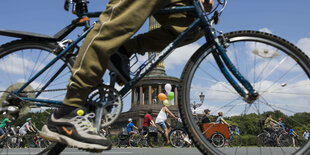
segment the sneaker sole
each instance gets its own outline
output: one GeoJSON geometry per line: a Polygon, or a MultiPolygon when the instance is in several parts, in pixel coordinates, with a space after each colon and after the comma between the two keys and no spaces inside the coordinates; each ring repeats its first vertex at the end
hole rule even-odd
{"type": "Polygon", "coordinates": [[[43,138],[48,140],[51,141],[62,143],[67,145],[70,146],[82,149],[86,149],[105,150],[110,150],[112,147],[112,145],[108,146],[102,146],[102,145],[86,143],[74,140],[74,139],[68,137],[49,130],[45,124],[42,128],[42,131],[40,132],[40,136],[43,138]]]}

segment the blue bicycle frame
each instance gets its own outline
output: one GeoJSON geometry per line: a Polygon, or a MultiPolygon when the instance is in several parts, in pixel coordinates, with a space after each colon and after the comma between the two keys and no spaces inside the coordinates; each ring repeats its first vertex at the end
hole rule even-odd
{"type": "MultiPolygon", "coordinates": [[[[206,42],[211,45],[213,45],[214,49],[212,53],[221,71],[229,82],[242,97],[251,96],[255,94],[255,91],[249,82],[241,75],[237,69],[232,63],[226,54],[226,50],[220,42],[218,37],[216,36],[212,27],[206,13],[201,10],[199,4],[194,0],[193,2],[193,6],[183,6],[170,8],[166,8],[159,11],[160,14],[165,13],[192,12],[197,13],[197,19],[182,33],[172,42],[165,48],[160,52],[158,56],[152,56],[139,67],[134,76],[132,80],[127,83],[120,91],[120,95],[124,96],[124,95],[130,91],[132,87],[163,60],[170,55],[177,46],[193,31],[200,27],[203,29],[205,36],[206,42]],[[246,92],[241,88],[245,88],[248,91],[246,92]],[[239,85],[237,81],[233,78],[236,78],[240,83],[239,85]],[[242,85],[243,87],[239,86],[242,85]]],[[[37,73],[26,83],[18,90],[15,93],[17,96],[31,83],[50,67],[62,57],[69,51],[75,47],[82,39],[84,39],[94,26],[90,24],[89,20],[84,23],[87,30],[81,35],[67,47],[60,52],[55,58],[37,73]]],[[[34,102],[39,106],[45,105],[43,103],[47,103],[47,105],[56,106],[62,104],[62,101],[40,99],[32,98],[21,97],[22,100],[34,102]]],[[[98,17],[101,12],[92,12],[79,15],[81,17],[98,17]]],[[[100,123],[100,118],[98,122],[96,118],[96,123],[100,123]]]]}

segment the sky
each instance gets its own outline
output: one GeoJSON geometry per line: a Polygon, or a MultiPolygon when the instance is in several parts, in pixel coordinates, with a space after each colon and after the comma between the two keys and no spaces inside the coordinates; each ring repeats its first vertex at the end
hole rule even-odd
{"type": "MultiPolygon", "coordinates": [[[[220,23],[215,26],[216,29],[225,33],[233,31],[244,30],[258,30],[272,33],[286,39],[300,48],[310,56],[310,21],[308,16],[310,15],[310,0],[298,0],[294,1],[288,0],[229,0],[226,8],[220,18],[220,23]]],[[[76,17],[70,11],[66,12],[63,8],[64,0],[1,0],[0,11],[0,29],[6,29],[40,33],[52,36],[72,21],[76,17]]],[[[169,76],[180,77],[183,67],[190,56],[201,44],[202,46],[204,40],[200,38],[200,40],[192,44],[179,48],[165,60],[166,72],[169,76]]],[[[99,11],[104,9],[107,2],[107,0],[90,0],[89,7],[89,11],[99,11]]],[[[130,109],[130,97],[127,97],[124,101],[124,112],[130,109]]],[[[14,38],[0,36],[0,44],[3,44],[16,38],[14,38]]],[[[145,32],[148,30],[148,24],[146,22],[138,33],[145,32]]],[[[72,38],[76,38],[77,32],[70,36],[72,38]]]]}

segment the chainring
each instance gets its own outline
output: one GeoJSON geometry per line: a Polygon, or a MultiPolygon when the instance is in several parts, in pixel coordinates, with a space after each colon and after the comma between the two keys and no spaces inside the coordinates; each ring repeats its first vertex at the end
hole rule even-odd
{"type": "Polygon", "coordinates": [[[101,123],[100,127],[103,128],[108,126],[115,122],[119,116],[122,111],[123,105],[122,98],[118,91],[115,89],[107,85],[102,84],[93,91],[92,91],[87,99],[88,107],[89,105],[88,109],[92,112],[96,112],[97,107],[99,106],[103,106],[103,111],[102,116],[101,123]]]}

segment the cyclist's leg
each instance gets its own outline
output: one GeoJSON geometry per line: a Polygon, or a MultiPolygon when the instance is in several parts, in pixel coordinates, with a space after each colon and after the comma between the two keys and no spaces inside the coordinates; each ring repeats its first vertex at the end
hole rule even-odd
{"type": "Polygon", "coordinates": [[[2,129],[4,128],[0,128],[0,140],[4,138],[5,134],[4,130],[2,129]]]}
{"type": "Polygon", "coordinates": [[[90,136],[87,132],[83,132],[83,135],[79,135],[79,131],[84,131],[79,129],[79,125],[71,121],[77,116],[77,113],[80,109],[73,110],[74,107],[82,107],[85,103],[86,99],[92,88],[98,85],[106,69],[109,58],[114,52],[121,45],[135,33],[142,25],[152,12],[165,6],[170,3],[170,1],[164,0],[142,1],[138,0],[125,1],[119,0],[110,0],[105,11],[99,16],[99,21],[85,39],[81,47],[78,55],[73,67],[72,72],[73,73],[70,79],[66,96],[63,102],[66,106],[64,106],[57,111],[56,112],[56,119],[53,114],[46,125],[43,128],[43,137],[70,145],[74,145],[79,148],[84,148],[88,149],[89,145],[83,145],[86,144],[91,144],[95,143],[99,145],[90,145],[96,148],[108,149],[111,148],[111,142],[105,138],[97,135],[94,138],[94,135],[90,136]],[[75,136],[71,136],[71,131],[76,131],[72,134],[77,134],[78,140],[75,136]],[[65,124],[69,125],[63,129],[61,124],[65,124]],[[66,111],[73,111],[67,115],[65,115],[66,111]],[[66,116],[69,118],[63,118],[66,116]],[[51,128],[54,128],[52,132],[51,128]]]}
{"type": "MultiPolygon", "coordinates": [[[[174,14],[158,14],[154,15],[155,19],[160,23],[160,27],[157,26],[152,30],[146,33],[138,35],[127,41],[124,45],[127,51],[134,51],[138,53],[143,55],[145,51],[160,52],[164,48],[171,42],[191,24],[195,19],[194,17],[189,14],[183,13],[176,13],[174,14]]],[[[180,46],[188,44],[193,42],[199,39],[203,35],[198,30],[192,33],[180,46]]],[[[166,7],[177,6],[183,6],[190,5],[191,0],[175,0],[166,7]]]]}
{"type": "Polygon", "coordinates": [[[168,130],[167,126],[165,122],[158,122],[160,123],[156,123],[163,129],[165,137],[167,144],[171,143],[170,142],[168,135],[168,130]]]}
{"type": "Polygon", "coordinates": [[[113,53],[141,27],[151,13],[169,4],[170,0],[154,0],[150,1],[132,0],[128,1],[114,0],[110,0],[105,11],[99,16],[99,21],[85,39],[78,54],[77,60],[75,61],[73,69],[72,68],[73,75],[71,76],[67,94],[64,100],[64,104],[79,107],[83,105],[88,95],[93,87],[97,86],[105,71],[110,57],[113,53]]]}

